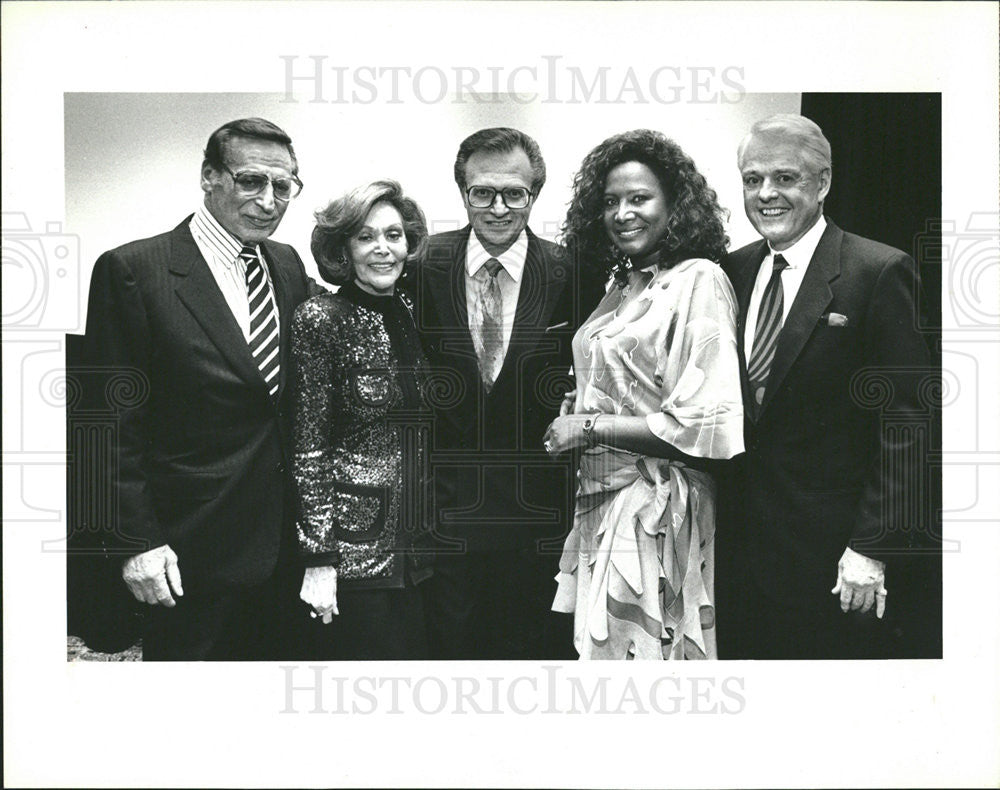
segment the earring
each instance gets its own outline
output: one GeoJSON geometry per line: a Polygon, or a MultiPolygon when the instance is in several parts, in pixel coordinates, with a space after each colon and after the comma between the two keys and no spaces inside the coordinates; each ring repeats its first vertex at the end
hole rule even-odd
{"type": "Polygon", "coordinates": [[[624,289],[628,285],[629,275],[633,267],[630,257],[613,245],[609,245],[612,259],[611,272],[614,278],[616,286],[620,289],[624,289]]]}
{"type": "Polygon", "coordinates": [[[335,258],[340,278],[346,280],[344,281],[351,279],[351,267],[344,252],[342,250],[335,258]]]}

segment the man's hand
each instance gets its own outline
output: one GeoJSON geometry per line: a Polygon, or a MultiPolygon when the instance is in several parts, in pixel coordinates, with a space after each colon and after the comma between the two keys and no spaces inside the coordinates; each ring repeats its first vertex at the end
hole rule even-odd
{"type": "Polygon", "coordinates": [[[339,614],[336,595],[337,583],[337,572],[335,567],[330,566],[306,567],[300,594],[300,598],[312,607],[311,617],[322,617],[323,624],[329,624],[332,620],[332,616],[339,614]]]}
{"type": "Polygon", "coordinates": [[[831,592],[840,596],[841,608],[843,612],[859,609],[863,612],[868,612],[875,603],[877,618],[883,618],[887,593],[884,584],[884,563],[857,553],[847,547],[838,564],[838,576],[836,584],[831,592]]]}
{"type": "Polygon", "coordinates": [[[171,591],[179,597],[183,595],[180,573],[176,555],[167,544],[131,557],[123,564],[122,575],[129,589],[137,600],[152,605],[162,605],[168,607],[175,607],[176,603],[171,591]]]}

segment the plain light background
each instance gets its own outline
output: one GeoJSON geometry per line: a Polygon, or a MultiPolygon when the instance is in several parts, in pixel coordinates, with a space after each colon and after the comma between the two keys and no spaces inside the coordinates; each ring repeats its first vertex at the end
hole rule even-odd
{"type": "MultiPolygon", "coordinates": [[[[276,123],[292,137],[305,189],[290,205],[274,238],[294,245],[315,276],[309,243],[314,211],[351,188],[384,177],[395,178],[423,208],[432,231],[449,230],[466,225],[466,216],[452,172],[459,142],[481,127],[508,125],[524,130],[538,142],[547,166],[547,182],[533,208],[530,224],[535,233],[555,239],[571,196],[572,179],[587,152],[609,135],[635,128],[654,128],[673,138],[695,162],[730,213],[729,232],[734,249],[758,238],[744,215],[735,148],[754,121],[777,112],[799,112],[800,93],[748,95],[734,103],[615,104],[622,78],[609,75],[604,103],[583,101],[584,91],[571,85],[563,91],[565,104],[547,104],[542,99],[526,104],[501,94],[482,105],[452,91],[440,102],[425,104],[400,92],[397,105],[388,80],[373,104],[314,103],[315,83],[294,82],[296,102],[286,101],[286,94],[128,93],[68,93],[65,98],[65,138],[66,232],[79,234],[84,273],[104,250],[170,229],[202,203],[199,181],[202,152],[211,132],[229,120],[259,115],[276,123]]],[[[435,98],[437,83],[425,78],[416,84],[420,96],[435,98]]],[[[314,73],[310,59],[298,58],[294,64],[296,77],[314,73]]],[[[331,70],[320,95],[337,97],[331,70]]],[[[595,78],[590,68],[583,68],[588,82],[595,78]]],[[[480,77],[485,86],[490,74],[483,69],[480,77]]]]}

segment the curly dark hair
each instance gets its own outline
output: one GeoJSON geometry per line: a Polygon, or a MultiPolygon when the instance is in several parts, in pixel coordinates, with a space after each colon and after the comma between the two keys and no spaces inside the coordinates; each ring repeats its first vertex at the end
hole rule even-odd
{"type": "Polygon", "coordinates": [[[371,210],[379,203],[387,203],[395,207],[401,216],[408,249],[406,264],[417,263],[422,257],[428,244],[428,230],[423,212],[414,200],[404,195],[399,183],[392,180],[380,180],[357,188],[345,195],[332,201],[326,208],[315,213],[316,224],[311,237],[311,250],[322,278],[331,284],[342,285],[350,281],[353,274],[353,268],[346,255],[347,244],[350,237],[359,231],[371,210]]]}
{"type": "Polygon", "coordinates": [[[659,181],[671,211],[666,232],[658,244],[660,268],[667,268],[685,259],[697,257],[718,262],[725,254],[728,242],[723,223],[729,214],[717,203],[717,195],[678,144],[661,133],[645,128],[617,134],[605,140],[587,155],[574,179],[574,190],[562,231],[562,239],[570,253],[589,265],[600,266],[610,271],[617,265],[616,253],[604,225],[603,197],[608,175],[612,169],[625,162],[640,162],[651,169],[659,181]]]}

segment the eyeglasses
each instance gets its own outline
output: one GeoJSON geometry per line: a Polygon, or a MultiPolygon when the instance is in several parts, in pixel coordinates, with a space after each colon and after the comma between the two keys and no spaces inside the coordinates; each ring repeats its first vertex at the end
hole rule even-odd
{"type": "Polygon", "coordinates": [[[275,200],[286,202],[298,196],[303,188],[303,184],[296,176],[273,178],[265,174],[252,172],[242,171],[235,173],[223,163],[222,167],[232,176],[237,192],[243,197],[254,197],[262,193],[270,182],[275,200]]]}
{"type": "Polygon", "coordinates": [[[494,203],[496,197],[499,193],[504,204],[508,209],[519,209],[527,207],[532,196],[531,191],[523,187],[510,187],[500,190],[485,186],[473,186],[467,189],[467,196],[470,206],[478,208],[490,208],[494,203]]]}

